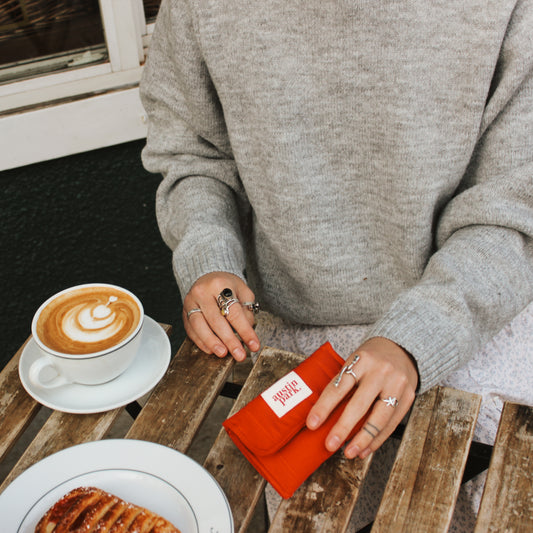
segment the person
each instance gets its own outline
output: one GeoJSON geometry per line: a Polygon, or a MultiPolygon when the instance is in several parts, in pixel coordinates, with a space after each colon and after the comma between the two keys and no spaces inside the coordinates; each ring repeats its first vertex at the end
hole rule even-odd
{"type": "Polygon", "coordinates": [[[503,395],[526,389],[520,401],[533,401],[523,378],[532,374],[531,350],[519,360],[505,349],[488,355],[484,349],[516,316],[522,326],[512,346],[531,345],[533,281],[533,3],[527,0],[406,2],[295,1],[207,3],[196,0],[162,0],[141,83],[141,97],[148,116],[148,134],[142,157],[146,169],[163,175],[156,202],[158,222],[164,239],[173,252],[173,267],[183,301],[183,317],[186,333],[204,352],[244,360],[247,349],[255,353],[261,343],[310,352],[326,339],[353,365],[338,383],[328,385],[306,419],[310,429],[318,427],[344,395],[354,395],[325,442],[329,450],[337,450],[360,418],[370,409],[368,421],[343,450],[347,458],[364,457],[380,448],[411,407],[415,395],[458,375],[461,387],[477,390],[467,365],[480,364],[484,375],[496,379],[496,388],[486,393],[503,395]],[[223,317],[217,299],[226,288],[232,304],[223,317]],[[500,367],[507,364],[515,371],[506,383],[500,367]],[[253,302],[262,305],[254,330],[253,302]]]}

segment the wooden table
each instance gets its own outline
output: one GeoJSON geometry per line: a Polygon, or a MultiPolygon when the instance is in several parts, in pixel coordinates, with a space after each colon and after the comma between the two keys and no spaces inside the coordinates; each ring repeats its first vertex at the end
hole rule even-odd
{"type": "MultiPolygon", "coordinates": [[[[402,437],[398,454],[372,531],[436,532],[447,531],[463,475],[481,399],[475,395],[451,389],[437,387],[418,397],[402,437]]],[[[168,371],[139,411],[124,438],[156,442],[186,453],[218,396],[231,378],[236,363],[231,358],[219,359],[202,353],[187,339],[171,361],[168,371]]],[[[487,480],[476,531],[533,531],[533,409],[508,402],[504,408],[487,480]]],[[[270,523],[270,532],[343,532],[349,522],[359,491],[372,459],[349,461],[338,452],[317,470],[290,500],[284,500],[270,523]]],[[[23,471],[46,456],[72,445],[105,438],[124,408],[119,408],[105,413],[82,415],[53,411],[25,446],[25,450],[0,486],[0,492],[23,471]]],[[[232,509],[236,532],[246,531],[255,508],[264,490],[265,482],[249,464],[222,430],[213,444],[204,464],[225,491],[232,509]]],[[[22,347],[0,374],[0,460],[4,461],[10,449],[24,436],[25,430],[41,408],[23,389],[18,376],[18,364],[22,347]]],[[[265,347],[248,376],[234,404],[232,412],[238,409],[299,363],[303,356],[265,347]]]]}

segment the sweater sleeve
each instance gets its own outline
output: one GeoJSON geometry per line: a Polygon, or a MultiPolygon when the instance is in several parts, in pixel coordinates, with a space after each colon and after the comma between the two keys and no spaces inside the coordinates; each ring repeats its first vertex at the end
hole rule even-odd
{"type": "Polygon", "coordinates": [[[182,298],[186,295],[194,281],[204,274],[215,271],[227,271],[243,277],[244,265],[241,225],[249,209],[232,154],[219,100],[197,42],[193,19],[184,0],[162,2],[150,46],[149,54],[140,87],[142,102],[148,117],[147,143],[142,153],[143,164],[147,170],[164,175],[156,199],[157,220],[163,239],[173,252],[173,267],[182,298]]]}
{"type": "Polygon", "coordinates": [[[421,281],[401,294],[374,327],[369,335],[389,338],[411,353],[417,362],[420,378],[420,391],[427,390],[481,349],[502,327],[533,300],[533,63],[532,10],[524,3],[516,8],[510,21],[485,107],[476,148],[458,191],[441,212],[436,223],[436,250],[427,263],[421,281]]]}

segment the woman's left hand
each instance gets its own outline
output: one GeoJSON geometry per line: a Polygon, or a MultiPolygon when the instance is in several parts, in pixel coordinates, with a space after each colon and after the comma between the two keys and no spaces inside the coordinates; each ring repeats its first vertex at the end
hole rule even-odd
{"type": "Polygon", "coordinates": [[[326,448],[331,451],[336,451],[346,440],[350,433],[362,417],[369,413],[367,420],[362,428],[347,445],[344,452],[347,458],[359,457],[364,458],[379,448],[401,421],[413,403],[418,382],[418,373],[414,362],[410,355],[395,343],[385,338],[375,337],[365,342],[347,359],[344,369],[358,355],[359,359],[352,367],[356,380],[351,373],[344,372],[337,387],[334,380],[328,384],[317,401],[308,414],[306,426],[310,429],[316,429],[324,422],[339,402],[357,386],[343,413],[326,438],[326,448]]]}

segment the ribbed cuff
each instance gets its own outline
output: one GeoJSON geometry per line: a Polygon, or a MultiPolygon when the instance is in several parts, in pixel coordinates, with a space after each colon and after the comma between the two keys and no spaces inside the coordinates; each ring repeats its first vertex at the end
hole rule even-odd
{"type": "Polygon", "coordinates": [[[464,328],[460,328],[454,323],[437,308],[426,304],[416,305],[408,298],[400,298],[378,322],[369,331],[367,338],[376,337],[384,337],[394,342],[411,354],[417,363],[419,375],[419,393],[423,392],[434,386],[459,365],[461,358],[459,346],[469,345],[464,328]]]}
{"type": "Polygon", "coordinates": [[[236,275],[244,280],[244,260],[239,252],[228,249],[228,247],[220,245],[219,246],[211,244],[209,247],[199,247],[194,251],[183,253],[180,248],[176,249],[173,255],[173,266],[175,277],[183,300],[196,280],[203,275],[213,272],[226,272],[236,275]]]}

